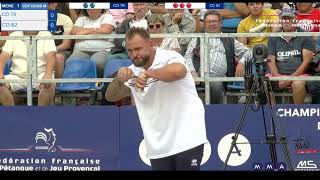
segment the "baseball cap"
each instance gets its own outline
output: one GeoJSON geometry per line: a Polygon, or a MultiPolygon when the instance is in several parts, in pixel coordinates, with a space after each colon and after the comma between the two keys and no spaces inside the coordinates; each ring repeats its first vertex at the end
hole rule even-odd
{"type": "Polygon", "coordinates": [[[294,9],[288,7],[284,7],[281,12],[280,15],[280,17],[295,17],[296,16],[295,11],[294,9]]]}

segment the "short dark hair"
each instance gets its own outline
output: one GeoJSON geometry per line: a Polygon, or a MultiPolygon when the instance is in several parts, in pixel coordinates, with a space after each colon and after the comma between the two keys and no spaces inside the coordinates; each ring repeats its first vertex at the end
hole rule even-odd
{"type": "Polygon", "coordinates": [[[148,40],[150,40],[150,34],[145,28],[137,27],[133,27],[129,29],[126,34],[125,39],[126,41],[132,39],[136,34],[140,35],[143,39],[148,40]]]}
{"type": "Polygon", "coordinates": [[[207,16],[211,15],[215,15],[218,16],[219,20],[222,21],[222,17],[220,13],[217,11],[213,10],[210,10],[206,11],[204,15],[204,19],[202,20],[205,20],[207,16]]]}
{"type": "Polygon", "coordinates": [[[246,2],[246,6],[247,5],[250,3],[260,3],[264,4],[264,2],[246,2]]]}
{"type": "MultiPolygon", "coordinates": [[[[89,17],[88,13],[87,12],[88,9],[82,9],[82,15],[88,17],[89,17]]],[[[107,11],[105,9],[102,9],[101,14],[103,14],[107,11]]]]}

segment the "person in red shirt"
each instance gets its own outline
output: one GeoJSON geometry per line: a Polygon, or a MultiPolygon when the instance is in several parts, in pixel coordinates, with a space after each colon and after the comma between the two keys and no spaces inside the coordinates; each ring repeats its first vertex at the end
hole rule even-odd
{"type": "Polygon", "coordinates": [[[320,28],[320,10],[316,8],[313,8],[313,3],[296,3],[297,11],[298,9],[296,18],[297,20],[297,25],[301,28],[309,32],[318,32],[320,31],[319,26],[320,28]]]}

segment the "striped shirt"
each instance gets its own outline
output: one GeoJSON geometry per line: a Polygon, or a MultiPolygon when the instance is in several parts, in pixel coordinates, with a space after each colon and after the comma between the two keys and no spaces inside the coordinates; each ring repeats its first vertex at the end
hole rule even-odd
{"type": "MultiPolygon", "coordinates": [[[[209,71],[211,76],[222,77],[226,76],[227,70],[227,62],[226,58],[225,49],[222,42],[219,38],[209,38],[208,49],[209,57],[208,62],[209,60],[209,71]]],[[[245,61],[252,59],[252,51],[244,45],[235,39],[234,42],[234,55],[241,58],[239,62],[244,64],[245,61]]],[[[184,57],[186,62],[185,62],[190,69],[191,71],[195,71],[195,69],[193,65],[193,60],[194,54],[193,50],[197,47],[197,38],[192,38],[188,46],[188,48],[184,57]]]]}

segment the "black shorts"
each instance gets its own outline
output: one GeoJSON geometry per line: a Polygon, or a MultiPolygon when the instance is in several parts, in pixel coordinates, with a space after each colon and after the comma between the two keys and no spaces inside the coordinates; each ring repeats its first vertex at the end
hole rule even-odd
{"type": "Polygon", "coordinates": [[[152,159],[150,160],[152,168],[152,170],[159,171],[176,171],[174,170],[181,171],[187,170],[190,171],[199,171],[203,155],[204,148],[204,144],[198,146],[183,152],[170,156],[162,158],[156,159],[152,159]]]}

